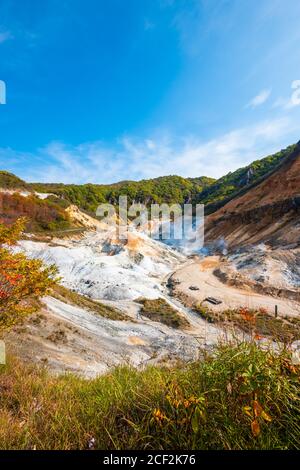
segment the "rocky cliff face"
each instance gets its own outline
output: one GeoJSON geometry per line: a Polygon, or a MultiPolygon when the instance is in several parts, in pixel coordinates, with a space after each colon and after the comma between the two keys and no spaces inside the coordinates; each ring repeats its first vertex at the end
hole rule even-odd
{"type": "Polygon", "coordinates": [[[260,183],[252,185],[247,192],[237,197],[213,214],[208,216],[206,220],[206,242],[208,243],[219,238],[224,238],[229,246],[254,244],[264,242],[273,246],[281,245],[300,246],[300,143],[298,143],[293,153],[271,174],[260,183]]]}

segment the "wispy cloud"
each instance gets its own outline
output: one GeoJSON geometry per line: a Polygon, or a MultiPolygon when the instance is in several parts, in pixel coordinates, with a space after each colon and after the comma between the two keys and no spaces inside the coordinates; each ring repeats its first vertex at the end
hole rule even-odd
{"type": "Polygon", "coordinates": [[[286,98],[281,97],[276,100],[273,105],[274,109],[275,108],[279,107],[284,109],[285,110],[289,110],[298,106],[300,106],[300,80],[294,80],[291,85],[292,93],[290,97],[286,98]]]}
{"type": "MultiPolygon", "coordinates": [[[[210,37],[214,37],[215,34],[220,34],[231,29],[233,22],[230,14],[223,8],[226,2],[225,0],[209,1],[190,0],[189,2],[178,2],[179,6],[176,10],[172,24],[179,34],[179,42],[182,51],[189,56],[194,57],[198,56],[202,53],[205,46],[210,37]]],[[[227,5],[228,12],[231,8],[227,5]]]]}
{"type": "Polygon", "coordinates": [[[154,23],[150,20],[147,18],[145,18],[144,23],[144,30],[147,31],[151,30],[155,28],[155,23],[154,23]]]}
{"type": "Polygon", "coordinates": [[[61,142],[53,142],[41,149],[33,155],[25,155],[6,149],[0,149],[0,161],[1,167],[17,173],[29,181],[76,183],[108,183],[123,180],[135,180],[173,174],[181,175],[186,177],[198,175],[204,175],[218,177],[249,163],[253,160],[276,151],[282,146],[282,142],[291,143],[291,135],[300,129],[287,117],[261,122],[256,125],[237,129],[213,139],[206,141],[202,141],[195,137],[190,137],[178,140],[168,135],[143,139],[126,136],[119,140],[115,145],[110,147],[100,142],[89,142],[76,146],[69,146],[61,142]],[[32,161],[32,169],[28,165],[28,161],[32,161]],[[10,162],[9,169],[6,162],[10,162]]]}
{"type": "Polygon", "coordinates": [[[8,31],[0,31],[0,44],[6,42],[8,40],[13,38],[13,36],[11,32],[7,30],[8,31]]]}
{"type": "Polygon", "coordinates": [[[250,100],[250,101],[246,106],[246,107],[255,108],[265,103],[269,98],[271,94],[271,89],[264,89],[258,94],[250,100]]]}

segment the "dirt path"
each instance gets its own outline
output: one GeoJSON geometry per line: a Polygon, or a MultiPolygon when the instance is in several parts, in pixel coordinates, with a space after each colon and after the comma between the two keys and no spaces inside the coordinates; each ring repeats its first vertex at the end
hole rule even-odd
{"type": "Polygon", "coordinates": [[[220,261],[218,256],[213,256],[200,260],[196,260],[181,267],[172,274],[171,278],[174,283],[174,294],[180,298],[184,297],[188,305],[203,302],[206,297],[215,297],[223,302],[219,305],[215,306],[204,301],[204,305],[207,305],[215,310],[223,310],[229,308],[237,308],[243,306],[253,309],[264,308],[270,313],[275,312],[275,305],[277,305],[279,315],[300,315],[300,307],[299,303],[287,299],[277,298],[262,294],[255,293],[250,290],[240,289],[223,284],[212,272],[218,267],[220,261]],[[200,290],[190,290],[191,285],[200,290]]]}

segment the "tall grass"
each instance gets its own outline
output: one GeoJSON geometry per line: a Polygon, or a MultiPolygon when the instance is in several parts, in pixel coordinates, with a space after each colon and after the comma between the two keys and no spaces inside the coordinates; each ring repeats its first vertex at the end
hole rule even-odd
{"type": "Polygon", "coordinates": [[[11,357],[8,364],[0,367],[0,449],[176,449],[300,449],[300,421],[299,367],[293,366],[286,351],[279,354],[259,349],[255,344],[242,343],[221,345],[209,356],[204,357],[203,361],[170,369],[147,367],[143,372],[127,367],[120,367],[108,374],[92,380],[85,380],[73,375],[51,376],[46,369],[25,365],[11,357]]]}
{"type": "Polygon", "coordinates": [[[300,320],[296,317],[287,316],[281,317],[275,317],[271,315],[263,308],[257,309],[250,309],[247,307],[241,307],[237,309],[230,309],[222,311],[215,311],[200,304],[194,306],[194,310],[203,318],[210,323],[216,323],[220,325],[234,325],[244,332],[258,336],[273,338],[274,340],[288,344],[300,339],[300,320]]]}

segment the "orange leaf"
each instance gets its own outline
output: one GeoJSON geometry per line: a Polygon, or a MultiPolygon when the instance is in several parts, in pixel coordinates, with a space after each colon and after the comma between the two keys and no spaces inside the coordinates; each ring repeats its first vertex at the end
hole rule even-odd
{"type": "Polygon", "coordinates": [[[256,420],[252,421],[251,426],[252,433],[254,437],[257,437],[260,433],[260,427],[258,421],[255,419],[256,420]]]}
{"type": "Polygon", "coordinates": [[[254,337],[255,340],[262,340],[263,338],[264,337],[256,333],[254,337]]]}
{"type": "Polygon", "coordinates": [[[297,373],[297,371],[296,367],[292,364],[287,364],[286,367],[289,371],[295,374],[297,373]]]}
{"type": "Polygon", "coordinates": [[[254,400],[253,403],[253,408],[255,417],[258,417],[262,414],[263,410],[261,406],[257,400],[254,400]]]}

